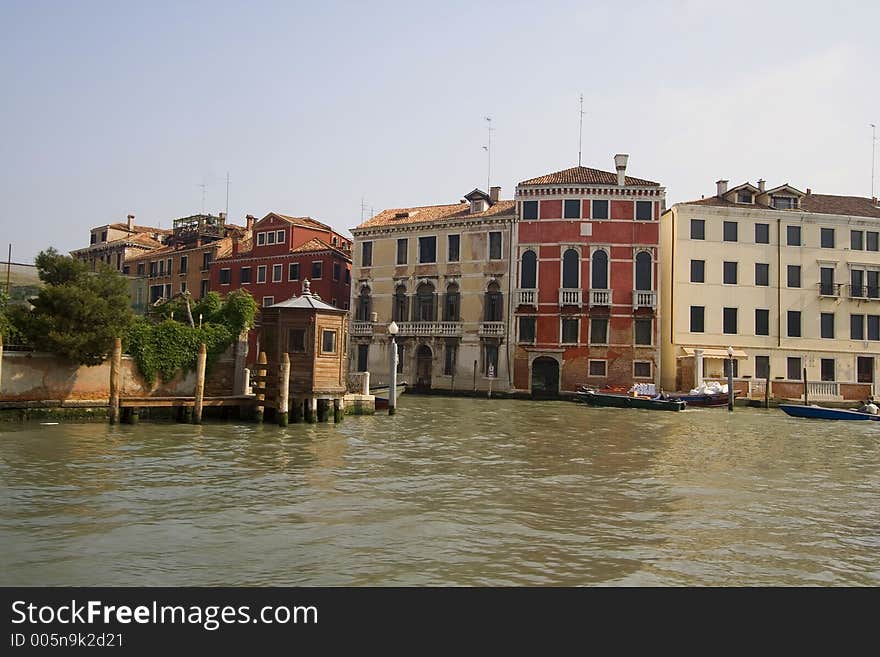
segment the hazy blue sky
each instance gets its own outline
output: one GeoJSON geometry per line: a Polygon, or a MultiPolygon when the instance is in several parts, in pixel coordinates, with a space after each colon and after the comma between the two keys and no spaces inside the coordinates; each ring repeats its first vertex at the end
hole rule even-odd
{"type": "Polygon", "coordinates": [[[229,210],[233,222],[272,210],[317,218],[345,230],[360,222],[362,196],[374,209],[456,201],[471,188],[486,186],[486,114],[494,119],[492,180],[509,199],[517,181],[577,164],[578,95],[584,93],[583,164],[609,170],[614,152],[630,153],[629,174],[664,183],[670,203],[713,193],[715,180],[786,182],[818,192],[869,196],[871,183],[871,122],[880,124],[880,2],[564,2],[49,2],[0,0],[0,71],[2,86],[0,155],[2,258],[10,241],[15,261],[27,261],[49,244],[65,251],[87,245],[89,228],[136,214],[138,223],[162,225],[202,209],[202,183],[207,184],[207,211],[224,210],[226,171],[231,175],[229,210]]]}

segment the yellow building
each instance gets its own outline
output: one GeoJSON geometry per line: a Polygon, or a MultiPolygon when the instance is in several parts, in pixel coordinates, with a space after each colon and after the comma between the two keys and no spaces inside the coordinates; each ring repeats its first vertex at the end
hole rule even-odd
{"type": "Polygon", "coordinates": [[[763,181],[729,188],[726,180],[720,180],[714,196],[673,206],[661,216],[661,309],[661,385],[668,390],[689,390],[701,376],[709,379],[726,377],[729,347],[733,348],[733,367],[738,389],[762,393],[764,380],[770,379],[773,396],[794,398],[802,395],[802,373],[805,368],[812,400],[860,399],[871,393],[880,362],[880,207],[876,199],[815,194],[785,184],[768,190],[763,181]]]}
{"type": "Polygon", "coordinates": [[[488,194],[474,189],[458,204],[387,209],[351,231],[354,237],[351,307],[354,313],[350,345],[351,371],[372,371],[374,384],[389,382],[388,324],[393,320],[398,324],[398,379],[423,388],[453,390],[506,390],[511,387],[507,336],[511,309],[509,301],[513,283],[510,274],[510,235],[515,216],[515,202],[499,200],[499,187],[493,187],[488,194]]]}
{"type": "Polygon", "coordinates": [[[135,225],[135,215],[128,215],[126,223],[114,223],[95,227],[90,230],[90,246],[69,252],[71,256],[88,264],[94,272],[99,265],[109,266],[124,274],[124,261],[140,254],[159,249],[171,234],[171,230],[152,227],[135,225]]]}

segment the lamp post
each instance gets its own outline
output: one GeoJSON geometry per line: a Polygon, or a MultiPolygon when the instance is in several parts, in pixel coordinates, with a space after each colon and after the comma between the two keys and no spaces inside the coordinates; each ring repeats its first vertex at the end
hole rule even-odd
{"type": "Polygon", "coordinates": [[[728,410],[733,412],[734,404],[733,374],[733,350],[732,346],[728,346],[727,350],[728,358],[728,410]]]}
{"type": "Polygon", "coordinates": [[[394,415],[396,412],[396,374],[398,357],[395,338],[399,331],[399,327],[393,319],[386,329],[390,337],[389,346],[390,354],[389,363],[390,369],[389,384],[388,411],[389,415],[394,415]]]}

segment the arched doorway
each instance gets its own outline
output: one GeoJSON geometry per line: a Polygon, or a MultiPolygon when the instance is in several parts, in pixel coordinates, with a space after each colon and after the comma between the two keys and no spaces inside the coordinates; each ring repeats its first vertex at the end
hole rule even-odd
{"type": "Polygon", "coordinates": [[[418,348],[416,356],[417,364],[416,373],[417,377],[416,384],[417,389],[424,390],[429,390],[431,386],[433,359],[433,355],[430,347],[426,345],[422,345],[418,348]]]}
{"type": "Polygon", "coordinates": [[[553,358],[543,356],[535,359],[532,364],[531,391],[533,397],[554,397],[558,395],[559,389],[559,364],[557,360],[553,358]]]}

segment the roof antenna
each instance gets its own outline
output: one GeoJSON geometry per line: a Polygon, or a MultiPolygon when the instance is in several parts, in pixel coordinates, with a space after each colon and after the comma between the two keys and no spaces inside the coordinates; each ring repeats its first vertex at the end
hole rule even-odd
{"type": "Polygon", "coordinates": [[[875,198],[874,188],[875,178],[875,166],[876,156],[875,154],[877,141],[876,130],[876,125],[872,123],[873,124],[869,124],[872,129],[872,161],[871,184],[871,199],[875,198]]]}
{"type": "Polygon", "coordinates": [[[225,216],[227,221],[229,220],[228,207],[229,209],[229,195],[230,175],[227,171],[226,180],[226,212],[225,216]]]}
{"type": "Polygon", "coordinates": [[[578,166],[581,167],[582,145],[582,128],[584,112],[583,109],[583,95],[581,92],[580,96],[580,100],[579,123],[580,123],[579,130],[579,141],[578,162],[578,166]]]}
{"type": "Polygon", "coordinates": [[[494,130],[491,123],[492,119],[488,116],[484,116],[484,118],[487,123],[488,145],[482,147],[487,153],[488,164],[487,177],[487,193],[490,193],[491,187],[491,135],[494,130]]]}
{"type": "Polygon", "coordinates": [[[205,213],[206,194],[207,184],[205,183],[195,185],[202,188],[202,203],[201,214],[205,213]]]}

